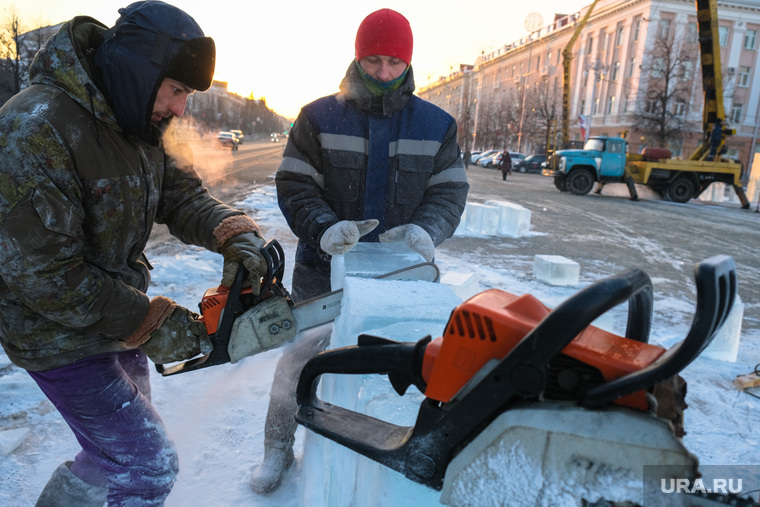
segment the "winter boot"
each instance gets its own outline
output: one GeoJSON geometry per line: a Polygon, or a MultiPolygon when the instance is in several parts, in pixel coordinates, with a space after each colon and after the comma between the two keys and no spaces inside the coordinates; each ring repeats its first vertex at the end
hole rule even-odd
{"type": "Polygon", "coordinates": [[[291,446],[285,448],[279,447],[266,450],[264,459],[260,465],[253,471],[250,486],[253,491],[262,495],[268,494],[278,489],[283,479],[286,472],[290,467],[294,460],[294,454],[291,446]]]}
{"type": "Polygon", "coordinates": [[[101,507],[105,504],[108,492],[108,488],[96,486],[83,481],[70,471],[71,461],[67,461],[59,466],[53,473],[36,502],[36,507],[101,507]]]}

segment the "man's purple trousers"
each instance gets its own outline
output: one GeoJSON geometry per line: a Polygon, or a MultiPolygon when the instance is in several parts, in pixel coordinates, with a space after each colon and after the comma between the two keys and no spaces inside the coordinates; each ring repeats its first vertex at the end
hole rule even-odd
{"type": "Polygon", "coordinates": [[[53,370],[29,373],[71,428],[82,448],[71,466],[71,473],[88,483],[109,488],[108,505],[161,506],[171,490],[178,471],[177,454],[160,418],[152,406],[148,358],[138,349],[121,352],[96,355],[53,370]]]}

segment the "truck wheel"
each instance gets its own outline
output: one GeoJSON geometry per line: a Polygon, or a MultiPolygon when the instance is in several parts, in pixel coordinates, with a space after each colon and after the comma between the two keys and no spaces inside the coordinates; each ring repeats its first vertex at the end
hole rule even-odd
{"type": "Polygon", "coordinates": [[[667,200],[678,203],[686,203],[694,196],[696,188],[694,182],[689,178],[685,176],[679,176],[670,183],[665,192],[665,196],[667,200]]]}
{"type": "Polygon", "coordinates": [[[585,195],[589,193],[593,187],[594,179],[589,171],[584,169],[576,169],[567,177],[567,189],[572,193],[576,195],[585,195]]]}
{"type": "Polygon", "coordinates": [[[559,177],[559,176],[554,178],[554,183],[556,188],[562,192],[567,192],[567,183],[564,177],[559,177]]]}

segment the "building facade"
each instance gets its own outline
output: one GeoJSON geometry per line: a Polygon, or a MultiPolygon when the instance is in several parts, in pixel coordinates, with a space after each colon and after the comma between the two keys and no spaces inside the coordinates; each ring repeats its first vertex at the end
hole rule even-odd
{"type": "MultiPolygon", "coordinates": [[[[702,125],[703,96],[697,28],[697,14],[694,0],[599,0],[572,48],[568,110],[570,140],[580,144],[587,135],[626,135],[631,152],[659,144],[648,129],[642,128],[642,117],[661,108],[681,127],[676,134],[667,136],[667,147],[677,156],[687,158],[705,136],[702,125]],[[662,47],[677,57],[675,67],[668,67],[662,53],[662,47]],[[653,100],[652,89],[669,79],[662,97],[653,100]]],[[[464,149],[507,149],[537,154],[555,145],[562,131],[563,52],[590,6],[585,6],[575,13],[555,16],[553,22],[520,39],[477,58],[475,62],[418,90],[419,96],[438,105],[457,118],[461,130],[460,145],[464,149]]],[[[760,2],[756,0],[717,0],[725,116],[736,134],[730,138],[728,155],[742,161],[747,168],[758,142],[758,118],[760,110],[760,2]]]]}

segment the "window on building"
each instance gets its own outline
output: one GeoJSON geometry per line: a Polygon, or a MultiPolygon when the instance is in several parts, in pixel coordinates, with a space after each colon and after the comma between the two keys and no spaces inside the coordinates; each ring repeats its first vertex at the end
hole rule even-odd
{"type": "Polygon", "coordinates": [[[671,22],[670,19],[660,19],[658,23],[657,34],[657,39],[665,39],[669,36],[670,30],[670,26],[671,22]]]}
{"type": "Polygon", "coordinates": [[[623,108],[622,112],[627,114],[630,101],[630,95],[628,94],[627,93],[624,97],[623,108]]]}
{"type": "Polygon", "coordinates": [[[547,64],[549,64],[551,60],[551,54],[552,52],[550,48],[547,53],[547,56],[546,60],[547,64]]]}
{"type": "Polygon", "coordinates": [[[698,31],[696,22],[689,22],[687,26],[686,38],[686,42],[690,43],[694,43],[698,42],[698,31]]]}
{"type": "Polygon", "coordinates": [[[591,36],[590,35],[587,39],[586,50],[586,54],[589,55],[592,53],[593,47],[593,37],[591,36]]]}
{"type": "Polygon", "coordinates": [[[520,65],[520,74],[521,76],[524,72],[524,62],[521,62],[520,65]]]}
{"type": "Polygon", "coordinates": [[[681,74],[680,76],[682,80],[691,80],[693,75],[694,62],[690,60],[685,60],[680,63],[680,68],[681,74]]]}
{"type": "Polygon", "coordinates": [[[658,101],[653,98],[647,99],[646,112],[652,114],[657,112],[658,108],[658,101]]]}
{"type": "Polygon", "coordinates": [[[632,57],[629,62],[629,65],[628,76],[631,77],[635,74],[634,73],[636,65],[636,58],[632,57]]]}
{"type": "Polygon", "coordinates": [[[617,30],[616,37],[615,45],[620,47],[623,43],[624,35],[624,27],[620,26],[617,30]]]}
{"type": "Polygon", "coordinates": [[[741,66],[738,68],[737,85],[741,87],[749,87],[750,70],[750,66],[741,66]]]}
{"type": "Polygon", "coordinates": [[[608,100],[606,114],[613,114],[614,107],[615,101],[616,99],[614,95],[608,98],[608,100]]]}
{"type": "Polygon", "coordinates": [[[540,68],[541,56],[539,55],[538,54],[537,59],[536,70],[539,70],[540,68]]]}
{"type": "Polygon", "coordinates": [[[616,82],[617,82],[620,67],[620,63],[618,60],[613,66],[612,70],[611,81],[616,82]]]}
{"type": "Polygon", "coordinates": [[[681,117],[685,115],[686,108],[686,104],[684,102],[680,101],[676,101],[674,105],[674,115],[678,117],[681,117]]]}
{"type": "Polygon", "coordinates": [[[757,30],[746,30],[744,37],[744,46],[743,44],[744,49],[754,50],[756,45],[757,37],[757,30]]]}
{"type": "Polygon", "coordinates": [[[719,29],[719,45],[722,47],[726,47],[728,44],[728,37],[729,31],[728,27],[720,26],[719,29]]]}
{"type": "Polygon", "coordinates": [[[599,104],[600,100],[598,97],[594,99],[593,107],[593,111],[592,114],[597,114],[599,109],[599,104]]]}
{"type": "Polygon", "coordinates": [[[585,99],[582,99],[580,105],[580,109],[579,114],[585,114],[585,99]]]}
{"type": "Polygon", "coordinates": [[[739,123],[741,120],[742,114],[743,104],[734,104],[731,109],[730,117],[730,121],[733,123],[739,123]]]}
{"type": "Polygon", "coordinates": [[[608,39],[608,35],[606,32],[602,32],[600,35],[599,51],[605,51],[606,49],[608,39]]]}
{"type": "Polygon", "coordinates": [[[655,57],[652,62],[652,66],[651,75],[656,79],[660,79],[664,77],[665,73],[665,60],[661,57],[655,57]]]}
{"type": "Polygon", "coordinates": [[[641,17],[638,17],[634,20],[633,25],[633,39],[634,41],[638,41],[639,37],[641,22],[641,17]]]}

